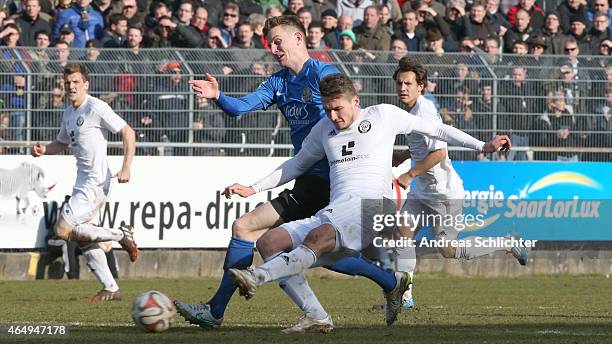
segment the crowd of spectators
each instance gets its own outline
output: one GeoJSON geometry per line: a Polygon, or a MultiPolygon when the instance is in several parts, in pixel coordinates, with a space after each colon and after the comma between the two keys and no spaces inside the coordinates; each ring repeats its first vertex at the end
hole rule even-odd
{"type": "MultiPolygon", "coordinates": [[[[89,92],[105,100],[135,128],[140,142],[204,142],[255,143],[284,142],[281,117],[263,113],[237,118],[223,116],[214,104],[189,97],[186,66],[169,52],[168,58],[153,57],[145,48],[204,48],[216,51],[194,49],[186,59],[207,62],[193,65],[190,72],[200,74],[206,72],[218,76],[223,89],[238,94],[250,91],[274,71],[274,63],[265,52],[268,46],[262,31],[266,18],[293,13],[303,23],[312,57],[323,61],[345,64],[344,71],[352,77],[366,105],[382,102],[396,103],[393,83],[389,78],[400,58],[413,52],[430,52],[418,57],[431,67],[425,96],[435,102],[445,123],[457,126],[484,140],[492,134],[492,128],[511,134],[516,146],[611,147],[610,101],[612,90],[612,68],[609,56],[612,51],[612,11],[607,0],[489,0],[483,1],[443,0],[243,0],[235,3],[215,0],[0,0],[1,105],[0,126],[0,140],[26,140],[49,140],[54,137],[65,103],[61,71],[68,61],[82,61],[93,76],[89,92]],[[27,103],[33,110],[30,126],[32,131],[26,131],[27,103]],[[23,60],[34,76],[26,81],[23,60]],[[274,129],[264,134],[256,128],[274,129]],[[489,67],[483,68],[482,55],[489,67]],[[494,86],[492,79],[502,80],[494,86]]],[[[223,149],[209,148],[194,149],[142,147],[137,154],[211,155],[226,154],[223,149]]],[[[606,154],[552,154],[537,154],[536,159],[599,159],[606,154]]],[[[515,160],[527,159],[525,152],[517,152],[500,158],[515,160]]],[[[459,151],[453,158],[472,159],[484,158],[459,151]]],[[[238,149],[231,154],[266,154],[261,151],[238,149]]]]}

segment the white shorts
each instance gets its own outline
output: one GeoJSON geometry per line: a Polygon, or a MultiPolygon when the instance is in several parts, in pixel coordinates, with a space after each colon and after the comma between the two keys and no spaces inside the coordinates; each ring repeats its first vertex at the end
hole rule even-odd
{"type": "MultiPolygon", "coordinates": [[[[434,215],[439,215],[444,219],[450,217],[455,219],[463,213],[463,200],[425,200],[416,198],[409,193],[405,202],[401,210],[402,213],[406,212],[415,215],[419,214],[423,216],[434,215]]],[[[432,228],[433,233],[436,239],[439,239],[443,237],[451,240],[457,238],[458,232],[457,227],[448,221],[442,221],[432,220],[427,222],[432,228]]],[[[412,224],[415,232],[421,228],[422,220],[418,223],[412,224]]],[[[440,217],[436,217],[438,220],[440,217]]]]}
{"type": "Polygon", "coordinates": [[[80,224],[91,222],[98,214],[99,211],[106,201],[110,192],[110,183],[108,187],[96,186],[82,186],[74,189],[71,197],[66,205],[62,208],[61,217],[74,227],[80,224]]]}
{"type": "Polygon", "coordinates": [[[368,226],[364,228],[361,220],[368,217],[370,213],[380,210],[378,202],[367,203],[367,209],[364,209],[362,214],[362,199],[358,197],[350,195],[343,195],[318,212],[312,217],[283,224],[281,227],[287,231],[291,237],[294,248],[302,244],[307,235],[314,229],[324,224],[329,224],[333,226],[336,231],[336,250],[345,249],[360,251],[371,244],[373,240],[378,233],[368,226]]]}

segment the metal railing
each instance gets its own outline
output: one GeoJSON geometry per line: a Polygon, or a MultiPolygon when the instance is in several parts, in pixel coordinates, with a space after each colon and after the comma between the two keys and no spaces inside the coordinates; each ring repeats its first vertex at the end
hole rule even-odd
{"type": "MultiPolygon", "coordinates": [[[[270,54],[262,50],[149,49],[134,51],[126,49],[105,49],[101,51],[71,49],[69,57],[54,49],[1,48],[0,68],[0,151],[7,153],[22,152],[35,141],[47,141],[55,139],[65,105],[61,72],[67,61],[82,61],[90,72],[90,94],[103,99],[137,131],[137,153],[144,155],[219,155],[286,156],[292,153],[288,125],[276,107],[238,117],[232,117],[223,113],[214,102],[199,102],[189,88],[187,81],[209,73],[216,77],[222,90],[229,95],[238,97],[256,89],[260,83],[280,68],[270,54]]],[[[500,133],[510,134],[514,141],[515,153],[488,158],[519,160],[612,160],[612,58],[599,56],[581,57],[574,61],[565,56],[532,56],[447,53],[443,55],[411,52],[411,57],[427,65],[429,74],[428,96],[437,102],[443,121],[484,140],[500,133]]],[[[392,52],[329,51],[316,53],[317,57],[331,62],[353,79],[365,106],[383,103],[398,104],[392,75],[401,56],[392,52]]],[[[469,160],[482,158],[473,153],[452,148],[451,158],[469,160]]],[[[118,137],[111,135],[109,141],[119,141],[118,137]]],[[[398,137],[398,145],[404,144],[403,138],[398,137]]],[[[110,153],[121,153],[113,148],[110,153]]]]}

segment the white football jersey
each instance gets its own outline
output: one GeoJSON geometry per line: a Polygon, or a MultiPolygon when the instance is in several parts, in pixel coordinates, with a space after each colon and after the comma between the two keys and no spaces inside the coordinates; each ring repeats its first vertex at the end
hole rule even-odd
{"type": "Polygon", "coordinates": [[[349,193],[364,198],[380,198],[384,196],[391,197],[392,183],[391,163],[392,157],[392,149],[397,133],[411,132],[413,116],[403,121],[397,121],[392,118],[401,115],[394,106],[385,104],[362,109],[359,116],[351,126],[343,130],[337,130],[331,121],[325,118],[320,121],[318,125],[313,128],[302,149],[307,149],[320,155],[326,155],[330,166],[331,202],[342,193],[349,193]]]}
{"type": "Polygon", "coordinates": [[[305,140],[299,153],[293,158],[287,161],[268,176],[252,186],[258,192],[273,188],[297,177],[317,161],[327,156],[330,168],[331,202],[346,193],[362,198],[378,199],[391,196],[392,175],[391,164],[394,141],[397,134],[408,134],[414,131],[474,149],[481,149],[484,143],[456,129],[441,123],[432,123],[412,115],[396,106],[384,104],[361,109],[359,116],[349,128],[338,130],[328,118],[321,119],[313,128],[305,140]]]}
{"type": "MultiPolygon", "coordinates": [[[[447,154],[446,158],[429,170],[415,178],[414,182],[410,191],[411,198],[424,200],[435,199],[463,199],[463,183],[461,179],[454,169],[447,154]]],[[[447,148],[447,143],[418,133],[412,133],[407,135],[408,145],[411,153],[412,167],[424,160],[429,153],[435,150],[447,148]]],[[[427,121],[438,123],[443,123],[437,111],[433,102],[420,95],[415,106],[408,112],[427,121]]]]}
{"type": "Polygon", "coordinates": [[[109,105],[100,99],[87,95],[85,101],[76,109],[70,106],[64,111],[60,131],[57,137],[57,141],[70,145],[71,151],[77,161],[77,177],[75,188],[82,186],[100,186],[106,183],[111,176],[107,161],[107,140],[108,132],[117,133],[126,125],[125,121],[113,111],[109,105]]]}

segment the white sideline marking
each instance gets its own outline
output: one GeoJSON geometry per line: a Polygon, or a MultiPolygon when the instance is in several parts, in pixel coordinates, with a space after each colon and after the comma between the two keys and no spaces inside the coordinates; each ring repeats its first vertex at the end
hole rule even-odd
{"type": "Polygon", "coordinates": [[[541,334],[550,334],[565,335],[586,336],[608,336],[611,334],[607,333],[602,333],[590,332],[586,333],[584,332],[564,331],[551,329],[549,330],[542,330],[536,331],[536,333],[541,334]]]}

